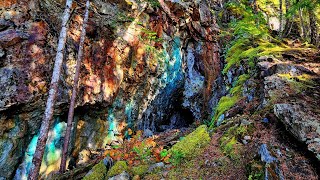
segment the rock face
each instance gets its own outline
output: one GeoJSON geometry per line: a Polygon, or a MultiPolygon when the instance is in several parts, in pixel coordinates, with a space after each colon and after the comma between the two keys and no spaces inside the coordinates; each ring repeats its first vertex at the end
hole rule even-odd
{"type": "MultiPolygon", "coordinates": [[[[277,60],[278,59],[271,58],[267,61],[263,61],[259,63],[261,70],[261,75],[264,76],[264,94],[265,96],[263,104],[269,103],[274,104],[273,109],[274,113],[285,126],[290,133],[299,141],[305,143],[308,149],[315,154],[319,161],[320,159],[320,141],[319,143],[320,131],[319,100],[320,94],[319,90],[320,84],[318,67],[314,66],[314,64],[308,62],[308,56],[302,53],[301,57],[293,58],[297,61],[303,58],[307,59],[305,63],[290,63],[277,60]]],[[[292,56],[290,54],[282,56],[292,56]]]]}
{"type": "MultiPolygon", "coordinates": [[[[158,131],[186,126],[194,121],[210,120],[214,114],[214,110],[221,98],[227,94],[242,76],[247,73],[248,68],[243,65],[231,68],[226,74],[221,73],[225,63],[220,57],[221,49],[217,39],[219,31],[214,11],[220,8],[221,1],[210,2],[203,0],[191,1],[164,0],[162,4],[117,0],[93,0],[94,9],[91,9],[88,24],[77,99],[70,152],[72,165],[85,164],[93,156],[92,151],[107,146],[121,143],[126,132],[131,129],[147,130],[149,136],[158,131]]],[[[62,0],[22,1],[11,0],[0,3],[0,42],[0,179],[25,179],[31,162],[47,96],[60,27],[63,4],[62,0]]],[[[311,63],[297,63],[293,65],[268,58],[261,57],[258,61],[256,76],[245,79],[241,91],[242,98],[219,117],[219,124],[229,118],[245,112],[249,113],[256,109],[267,106],[270,102],[275,105],[274,112],[299,140],[307,143],[309,149],[319,157],[319,119],[318,115],[319,93],[319,78],[319,67],[311,63]],[[307,91],[302,91],[300,82],[307,82],[307,91]],[[301,102],[294,103],[289,100],[293,97],[300,97],[301,102]],[[311,83],[305,79],[312,79],[311,83]]],[[[82,22],[83,9],[78,7],[83,1],[79,1],[74,7],[74,12],[70,21],[63,68],[51,131],[40,173],[44,179],[49,173],[58,169],[67,111],[73,83],[73,78],[82,22]]]]}
{"type": "MultiPolygon", "coordinates": [[[[90,149],[97,149],[114,142],[121,142],[123,135],[128,128],[148,129],[153,132],[186,125],[192,121],[204,119],[210,115],[212,107],[207,105],[214,90],[219,85],[215,83],[221,65],[219,57],[219,49],[215,39],[217,32],[216,22],[209,9],[211,5],[203,1],[165,1],[166,9],[170,15],[157,5],[142,3],[129,3],[117,0],[108,2],[98,0],[93,2],[96,8],[91,11],[88,25],[85,51],[81,73],[73,133],[71,154],[78,164],[86,162],[90,155],[90,149]],[[188,122],[183,121],[187,116],[188,122]]],[[[0,147],[0,177],[22,179],[26,177],[34,151],[38,131],[40,126],[50,80],[58,35],[60,30],[60,17],[63,10],[63,2],[58,0],[28,1],[6,1],[0,11],[0,147]]],[[[76,54],[78,46],[82,20],[82,9],[77,8],[70,21],[63,70],[59,87],[58,99],[55,109],[55,122],[51,130],[52,135],[45,154],[46,159],[42,166],[41,173],[44,177],[59,167],[59,154],[49,154],[55,152],[60,152],[64,132],[63,128],[57,132],[56,125],[61,126],[66,120],[70,91],[73,84],[73,78],[76,54]]]]}
{"type": "Polygon", "coordinates": [[[275,104],[274,109],[275,114],[279,117],[286,126],[289,131],[300,141],[306,143],[308,148],[311,152],[315,153],[316,157],[320,160],[320,117],[316,114],[304,107],[298,104],[275,104]]]}

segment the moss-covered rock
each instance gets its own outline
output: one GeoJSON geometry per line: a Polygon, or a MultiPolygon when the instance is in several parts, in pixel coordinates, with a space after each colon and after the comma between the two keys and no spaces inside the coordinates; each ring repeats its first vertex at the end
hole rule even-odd
{"type": "Polygon", "coordinates": [[[134,175],[138,175],[141,176],[145,174],[146,173],[147,173],[149,166],[147,165],[140,165],[132,168],[132,172],[134,175]]]}
{"type": "MultiPolygon", "coordinates": [[[[221,115],[232,107],[239,101],[240,97],[239,95],[234,95],[232,96],[223,96],[219,101],[217,106],[215,110],[215,114],[212,120],[211,127],[213,127],[216,121],[221,115]]],[[[241,87],[243,86],[238,86],[241,87]]],[[[239,91],[238,89],[237,91],[239,91]]]]}
{"type": "Polygon", "coordinates": [[[90,174],[89,172],[83,179],[84,180],[100,180],[105,179],[107,173],[107,169],[101,160],[100,162],[93,167],[90,174]]]}
{"type": "Polygon", "coordinates": [[[252,127],[253,128],[251,124],[247,125],[236,125],[229,128],[223,135],[220,139],[219,144],[220,142],[220,147],[223,153],[232,159],[235,160],[239,158],[241,149],[242,148],[242,144],[237,141],[237,139],[243,139],[244,136],[249,134],[253,131],[252,127]]]}
{"type": "Polygon", "coordinates": [[[201,125],[194,131],[188,135],[183,139],[181,141],[177,143],[168,151],[171,155],[171,157],[175,158],[175,156],[179,157],[180,155],[184,157],[182,158],[190,158],[195,156],[198,155],[200,149],[206,146],[210,142],[210,138],[209,134],[207,130],[207,126],[205,125],[201,125]]]}
{"type": "Polygon", "coordinates": [[[116,175],[120,174],[124,171],[128,172],[128,168],[129,169],[126,162],[124,161],[117,161],[111,168],[108,172],[107,175],[108,177],[112,177],[116,175]]]}

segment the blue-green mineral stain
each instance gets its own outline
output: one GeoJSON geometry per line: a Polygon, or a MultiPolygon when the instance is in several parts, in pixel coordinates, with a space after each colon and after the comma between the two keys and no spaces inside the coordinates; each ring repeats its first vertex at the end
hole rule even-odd
{"type": "MultiPolygon", "coordinates": [[[[62,146],[61,139],[66,128],[66,124],[65,122],[61,122],[60,123],[59,118],[57,118],[52,129],[50,130],[49,135],[45,150],[45,153],[43,157],[43,163],[45,163],[48,167],[48,165],[57,163],[59,160],[61,156],[61,150],[62,146]]],[[[33,156],[35,152],[38,139],[38,134],[34,135],[25,153],[23,162],[19,167],[16,172],[14,179],[27,179],[29,173],[31,168],[33,156]]]]}
{"type": "Polygon", "coordinates": [[[131,127],[133,125],[133,121],[134,121],[132,118],[133,109],[134,105],[134,101],[132,99],[129,101],[130,102],[126,104],[125,109],[125,113],[127,117],[127,122],[129,127],[131,127]]]}
{"type": "Polygon", "coordinates": [[[182,80],[183,78],[183,74],[181,66],[182,66],[182,59],[181,46],[181,42],[179,37],[176,37],[173,39],[171,53],[170,55],[166,50],[167,48],[167,44],[164,44],[164,46],[165,62],[166,66],[165,71],[162,76],[160,81],[162,86],[165,87],[165,91],[167,95],[171,94],[177,87],[177,82],[182,80]]]}
{"type": "Polygon", "coordinates": [[[104,139],[103,141],[104,145],[108,144],[113,140],[115,139],[115,134],[117,131],[117,125],[118,123],[114,115],[113,110],[114,112],[114,107],[112,108],[110,108],[108,112],[108,117],[107,119],[109,123],[108,134],[104,139]]]}

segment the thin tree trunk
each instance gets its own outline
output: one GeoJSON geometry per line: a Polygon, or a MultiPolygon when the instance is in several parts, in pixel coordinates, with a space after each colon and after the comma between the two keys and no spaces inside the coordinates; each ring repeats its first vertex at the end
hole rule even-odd
{"type": "Polygon", "coordinates": [[[301,30],[301,37],[305,40],[306,39],[306,35],[307,33],[306,28],[304,24],[302,10],[303,9],[299,8],[299,15],[301,30]]]}
{"type": "Polygon", "coordinates": [[[87,22],[88,20],[90,1],[89,3],[89,0],[86,2],[86,6],[85,13],[83,21],[82,30],[80,37],[80,43],[79,47],[75,73],[74,80],[73,89],[71,99],[68,116],[66,134],[64,140],[64,142],[62,156],[60,168],[60,172],[62,172],[63,173],[66,169],[66,162],[67,158],[68,146],[70,139],[71,132],[74,113],[74,109],[76,100],[78,86],[79,78],[81,61],[83,53],[83,47],[85,39],[87,22]]]}
{"type": "MultiPolygon", "coordinates": [[[[289,33],[290,34],[292,23],[289,18],[286,18],[286,22],[283,30],[281,34],[282,34],[282,37],[286,37],[289,33]]],[[[286,13],[288,13],[290,7],[290,3],[289,0],[285,0],[286,13]]]]}
{"type": "Polygon", "coordinates": [[[28,177],[29,180],[34,180],[38,179],[39,172],[44,152],[46,143],[48,136],[49,127],[53,116],[53,110],[56,99],[58,88],[58,84],[60,76],[63,59],[64,54],[63,53],[65,46],[67,34],[67,23],[70,17],[70,11],[72,4],[72,0],[66,0],[66,7],[63,15],[62,22],[62,26],[60,34],[59,39],[55,61],[50,88],[43,119],[40,130],[37,144],[34,156],[32,162],[33,165],[31,169],[30,173],[28,177]]]}
{"type": "Polygon", "coordinates": [[[310,29],[311,33],[310,34],[311,44],[317,45],[317,31],[316,18],[314,13],[312,9],[308,9],[309,18],[310,24],[310,29]]]}
{"type": "Polygon", "coordinates": [[[283,4],[283,0],[280,0],[279,5],[280,3],[280,16],[279,20],[280,18],[279,32],[279,37],[282,38],[282,34],[283,24],[283,9],[282,8],[283,4]]]}

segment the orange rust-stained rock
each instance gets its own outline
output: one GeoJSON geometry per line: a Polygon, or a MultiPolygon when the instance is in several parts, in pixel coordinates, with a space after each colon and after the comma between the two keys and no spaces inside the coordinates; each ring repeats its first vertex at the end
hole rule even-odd
{"type": "Polygon", "coordinates": [[[202,60],[204,65],[204,69],[206,81],[206,86],[204,90],[204,97],[205,101],[208,101],[210,97],[209,97],[212,90],[212,84],[216,79],[220,73],[221,69],[220,68],[220,60],[218,46],[219,45],[207,42],[206,41],[204,48],[203,55],[202,53],[201,58],[202,60]]]}
{"type": "Polygon", "coordinates": [[[3,0],[1,1],[0,2],[0,7],[9,7],[13,5],[17,4],[17,0],[3,0]]]}

